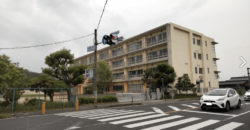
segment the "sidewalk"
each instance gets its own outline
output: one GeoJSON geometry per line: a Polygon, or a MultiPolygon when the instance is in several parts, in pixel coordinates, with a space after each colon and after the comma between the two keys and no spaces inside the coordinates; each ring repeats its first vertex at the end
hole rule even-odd
{"type": "MultiPolygon", "coordinates": [[[[97,107],[94,106],[94,104],[91,104],[79,105],[79,111],[88,110],[96,109],[100,109],[114,107],[131,106],[132,104],[132,102],[116,102],[114,103],[97,103],[97,107]]],[[[152,104],[165,103],[169,103],[181,101],[195,100],[199,100],[199,98],[188,98],[184,99],[177,99],[171,100],[173,99],[162,100],[158,100],[140,101],[135,101],[134,100],[133,105],[147,105],[152,104]]],[[[44,115],[52,114],[68,112],[74,112],[75,110],[75,108],[65,108],[63,109],[58,109],[50,110],[46,110],[46,114],[44,115]]],[[[36,111],[36,112],[18,113],[14,113],[15,116],[18,117],[34,116],[41,115],[41,111],[36,111]]]]}

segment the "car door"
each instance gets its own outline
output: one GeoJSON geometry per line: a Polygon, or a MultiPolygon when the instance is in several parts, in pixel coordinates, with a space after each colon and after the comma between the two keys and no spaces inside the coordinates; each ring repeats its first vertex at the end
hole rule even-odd
{"type": "Polygon", "coordinates": [[[238,101],[238,95],[235,90],[231,90],[233,94],[233,100],[235,107],[237,105],[238,101]]]}
{"type": "Polygon", "coordinates": [[[234,104],[233,95],[231,98],[229,95],[230,94],[234,95],[233,94],[233,93],[230,89],[228,92],[228,98],[230,103],[231,108],[234,104]]]}

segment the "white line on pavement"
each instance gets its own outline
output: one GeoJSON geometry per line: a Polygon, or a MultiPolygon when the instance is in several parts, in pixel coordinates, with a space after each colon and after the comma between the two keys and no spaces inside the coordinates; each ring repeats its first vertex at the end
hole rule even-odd
{"type": "Polygon", "coordinates": [[[239,114],[229,118],[228,118],[223,121],[227,120],[240,116],[246,114],[250,112],[250,111],[246,111],[246,112],[239,114]]]}
{"type": "Polygon", "coordinates": [[[168,128],[179,125],[186,123],[187,123],[198,120],[201,118],[192,117],[192,118],[185,119],[173,122],[167,123],[161,125],[155,126],[149,128],[143,129],[141,130],[159,130],[168,128]]]}
{"type": "MultiPolygon", "coordinates": [[[[108,114],[103,116],[99,116],[90,118],[87,119],[97,119],[109,117],[123,115],[130,114],[134,113],[132,114],[136,113],[140,113],[144,111],[136,111],[134,112],[125,112],[127,113],[123,112],[125,113],[113,114],[108,114]]],[[[80,117],[83,118],[87,118],[85,117],[80,117]]]]}
{"type": "Polygon", "coordinates": [[[120,124],[130,122],[142,120],[147,119],[158,117],[160,117],[168,115],[169,114],[156,114],[158,115],[153,115],[141,117],[129,119],[122,120],[111,122],[109,123],[114,124],[120,124]]]}
{"type": "Polygon", "coordinates": [[[216,123],[220,121],[218,120],[208,120],[197,124],[195,124],[191,126],[189,126],[178,130],[197,130],[202,128],[216,123]]]}
{"type": "Polygon", "coordinates": [[[196,106],[189,105],[185,104],[181,104],[181,105],[186,106],[192,108],[196,108],[196,106]]]}
{"type": "Polygon", "coordinates": [[[165,114],[161,109],[154,107],[151,108],[157,113],[164,114],[165,114]]]}
{"type": "Polygon", "coordinates": [[[121,116],[117,117],[109,118],[98,120],[99,121],[103,121],[101,122],[106,121],[115,120],[120,119],[132,117],[138,116],[147,115],[155,113],[156,112],[145,112],[147,113],[142,113],[129,115],[121,116]]]}
{"type": "Polygon", "coordinates": [[[209,114],[217,115],[230,116],[234,117],[238,115],[227,114],[215,113],[207,112],[195,111],[187,110],[183,110],[183,112],[191,112],[196,113],[209,114]]]}
{"type": "Polygon", "coordinates": [[[179,111],[180,109],[176,107],[172,106],[167,106],[169,107],[176,111],[179,111]]]}
{"type": "Polygon", "coordinates": [[[191,104],[199,105],[199,103],[193,103],[191,104]]]}
{"type": "Polygon", "coordinates": [[[214,130],[232,130],[244,124],[242,123],[230,122],[232,123],[229,123],[214,130]]]}

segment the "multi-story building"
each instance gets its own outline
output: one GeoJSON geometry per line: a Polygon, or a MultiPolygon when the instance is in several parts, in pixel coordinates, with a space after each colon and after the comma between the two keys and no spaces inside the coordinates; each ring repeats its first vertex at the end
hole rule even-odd
{"type": "MultiPolygon", "coordinates": [[[[107,91],[114,92],[145,92],[147,86],[143,86],[141,79],[143,74],[143,70],[150,68],[155,70],[156,64],[164,62],[170,65],[175,69],[177,76],[181,76],[185,73],[188,74],[192,82],[198,87],[218,87],[218,74],[216,61],[217,61],[215,50],[215,45],[217,42],[213,39],[193,30],[177,25],[173,23],[168,23],[142,33],[122,41],[115,45],[104,48],[97,51],[97,61],[105,61],[110,67],[112,71],[114,76],[113,85],[108,88],[107,91]],[[199,76],[203,76],[203,83],[200,82],[199,76]]],[[[94,52],[75,59],[75,65],[84,64],[89,66],[94,63],[94,52]]]]}

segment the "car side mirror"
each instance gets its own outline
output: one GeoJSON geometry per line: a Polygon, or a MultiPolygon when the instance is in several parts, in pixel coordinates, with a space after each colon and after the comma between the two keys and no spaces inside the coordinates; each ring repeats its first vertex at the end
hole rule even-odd
{"type": "Polygon", "coordinates": [[[234,94],[229,94],[228,97],[232,97],[233,95],[234,94]]]}

